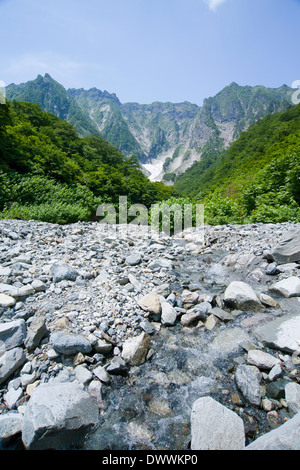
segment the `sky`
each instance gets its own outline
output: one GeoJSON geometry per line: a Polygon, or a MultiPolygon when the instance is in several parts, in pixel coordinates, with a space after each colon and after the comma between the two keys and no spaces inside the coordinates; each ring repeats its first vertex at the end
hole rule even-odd
{"type": "Polygon", "coordinates": [[[19,84],[48,73],[66,88],[96,88],[116,94],[122,103],[135,102],[146,104],[156,101],[177,103],[187,101],[201,105],[204,99],[215,95],[232,82],[249,86],[262,85],[276,89],[284,84],[289,85],[300,79],[299,40],[300,0],[83,0],[0,0],[0,33],[1,49],[0,82],[19,84]]]}

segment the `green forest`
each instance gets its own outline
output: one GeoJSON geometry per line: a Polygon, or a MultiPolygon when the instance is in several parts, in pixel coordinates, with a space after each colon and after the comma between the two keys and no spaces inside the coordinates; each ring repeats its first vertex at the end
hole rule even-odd
{"type": "Polygon", "coordinates": [[[136,203],[143,204],[149,208],[156,203],[172,205],[177,204],[184,208],[185,204],[205,204],[205,223],[212,225],[257,223],[300,222],[300,106],[292,106],[286,111],[267,116],[254,124],[225,150],[218,143],[206,146],[202,160],[175,179],[174,186],[167,186],[160,182],[151,183],[141,170],[136,156],[127,157],[99,135],[80,137],[72,125],[50,113],[42,111],[38,104],[12,101],[0,106],[0,219],[29,219],[62,224],[95,220],[97,207],[102,203],[111,203],[118,207],[119,196],[127,196],[129,205],[136,203]]]}
{"type": "Polygon", "coordinates": [[[72,125],[47,112],[42,111],[39,105],[26,102],[12,101],[0,106],[0,217],[11,219],[30,219],[53,223],[65,224],[94,219],[98,205],[102,203],[111,203],[117,206],[120,195],[126,195],[129,204],[140,203],[147,206],[170,197],[172,189],[159,182],[151,183],[140,169],[137,159],[133,156],[128,158],[101,137],[96,135],[80,138],[72,125]]]}

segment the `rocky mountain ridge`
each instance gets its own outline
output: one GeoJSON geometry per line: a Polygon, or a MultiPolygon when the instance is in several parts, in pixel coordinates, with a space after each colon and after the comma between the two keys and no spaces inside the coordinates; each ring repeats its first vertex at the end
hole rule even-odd
{"type": "Polygon", "coordinates": [[[161,180],[172,181],[174,175],[182,173],[212,150],[223,150],[245,130],[252,124],[268,114],[284,110],[291,105],[291,97],[293,90],[285,85],[276,89],[267,88],[263,86],[243,86],[233,83],[226,87],[215,96],[205,99],[202,106],[187,102],[179,103],[167,103],[155,102],[151,104],[121,103],[116,94],[94,88],[89,90],[79,89],[66,89],[47,74],[43,77],[39,75],[35,80],[19,85],[12,84],[7,87],[7,98],[38,103],[46,111],[51,112],[72,123],[81,135],[98,133],[126,155],[137,155],[146,173],[152,181],[161,180]]]}

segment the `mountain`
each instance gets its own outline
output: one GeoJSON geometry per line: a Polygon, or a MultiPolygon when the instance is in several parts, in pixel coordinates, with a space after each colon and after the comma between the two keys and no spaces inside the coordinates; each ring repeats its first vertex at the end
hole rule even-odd
{"type": "Polygon", "coordinates": [[[202,107],[189,102],[177,103],[169,103],[155,102],[151,104],[121,103],[115,94],[93,88],[89,90],[79,89],[66,90],[46,73],[45,77],[38,76],[36,80],[19,85],[8,85],[6,97],[10,100],[24,100],[37,103],[45,110],[51,112],[73,124],[80,135],[99,134],[127,156],[136,155],[151,181],[172,181],[201,160],[206,167],[212,165],[220,154],[245,130],[258,120],[269,114],[286,110],[291,103],[291,94],[295,91],[284,85],[276,90],[262,86],[243,86],[233,83],[226,87],[215,96],[205,99],[202,107]]]}

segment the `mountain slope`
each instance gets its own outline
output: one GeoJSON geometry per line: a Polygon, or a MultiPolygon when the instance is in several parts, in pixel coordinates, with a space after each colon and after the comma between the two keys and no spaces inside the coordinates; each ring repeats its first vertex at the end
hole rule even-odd
{"type": "Polygon", "coordinates": [[[47,110],[72,123],[81,135],[98,133],[115,146],[127,156],[136,155],[152,181],[159,180],[173,181],[177,175],[181,175],[195,163],[202,161],[205,167],[214,163],[224,149],[252,124],[267,115],[285,110],[291,103],[291,95],[293,90],[285,86],[275,89],[260,87],[238,86],[235,82],[226,87],[215,96],[204,100],[203,107],[188,102],[178,103],[165,103],[157,102],[146,105],[135,103],[121,103],[116,95],[93,88],[89,90],[79,89],[66,90],[47,75],[26,84],[8,86],[7,95],[8,99],[23,99],[40,104],[43,109],[47,110]]]}

